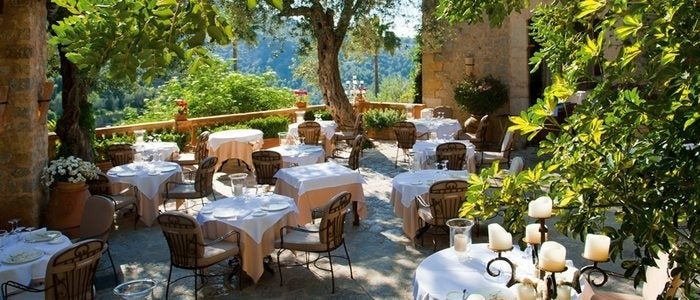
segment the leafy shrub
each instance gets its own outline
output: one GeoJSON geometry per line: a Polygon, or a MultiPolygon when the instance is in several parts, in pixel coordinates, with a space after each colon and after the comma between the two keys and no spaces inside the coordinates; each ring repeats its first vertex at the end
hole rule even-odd
{"type": "Polygon", "coordinates": [[[459,105],[473,114],[484,115],[492,113],[504,104],[508,99],[508,91],[507,86],[497,79],[489,75],[483,78],[478,78],[467,75],[461,82],[457,84],[454,90],[455,101],[459,105]]]}
{"type": "Polygon", "coordinates": [[[365,125],[368,129],[372,129],[379,130],[392,127],[396,122],[400,121],[405,120],[405,114],[397,110],[391,109],[370,109],[364,113],[364,121],[365,125]]]}
{"type": "Polygon", "coordinates": [[[326,109],[321,109],[323,110],[318,110],[314,111],[310,110],[307,110],[304,115],[304,120],[307,121],[311,121],[315,120],[315,116],[316,114],[320,114],[322,120],[333,120],[333,118],[330,112],[326,109]]]}

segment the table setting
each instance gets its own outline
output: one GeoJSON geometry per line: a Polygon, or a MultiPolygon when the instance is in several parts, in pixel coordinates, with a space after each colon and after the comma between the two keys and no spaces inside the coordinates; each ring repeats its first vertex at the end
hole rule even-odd
{"type": "Polygon", "coordinates": [[[152,162],[136,162],[111,168],[106,174],[110,181],[128,184],[136,186],[139,189],[138,202],[140,220],[149,227],[154,223],[158,213],[158,206],[162,203],[160,195],[164,188],[164,183],[169,181],[182,182],[182,169],[177,163],[161,161],[152,162]]]}
{"type": "Polygon", "coordinates": [[[437,146],[444,143],[453,142],[457,142],[465,144],[467,151],[465,159],[469,167],[474,166],[474,172],[475,170],[475,164],[474,160],[475,150],[475,146],[469,141],[465,140],[443,139],[430,139],[428,140],[420,140],[415,143],[413,147],[414,155],[414,161],[422,169],[429,168],[431,162],[435,161],[436,151],[437,146]]]}
{"type": "Polygon", "coordinates": [[[436,137],[442,139],[451,139],[462,127],[457,119],[441,118],[433,118],[431,114],[431,116],[424,119],[411,119],[406,121],[412,122],[416,127],[417,137],[426,133],[435,133],[436,137]]]}
{"type": "Polygon", "coordinates": [[[43,228],[36,230],[29,228],[18,227],[10,233],[4,232],[0,234],[0,282],[13,281],[26,285],[30,285],[32,280],[44,278],[47,265],[52,255],[72,244],[70,239],[59,231],[47,230],[43,228]]]}
{"type": "Polygon", "coordinates": [[[283,163],[283,167],[288,167],[306,165],[321,163],[325,161],[325,155],[323,147],[319,146],[299,144],[291,146],[292,145],[279,146],[267,149],[282,154],[283,163]]]}
{"type": "MultiPolygon", "coordinates": [[[[333,149],[332,141],[337,129],[337,124],[332,120],[322,120],[318,121],[315,121],[321,125],[321,134],[325,137],[323,140],[323,145],[325,154],[330,155],[333,149]]],[[[289,138],[294,138],[298,137],[298,125],[301,123],[293,123],[288,125],[288,133],[289,138]]]]}
{"type": "Polygon", "coordinates": [[[231,197],[206,204],[198,213],[196,219],[202,226],[206,236],[215,237],[220,236],[232,229],[239,231],[241,238],[241,255],[243,259],[243,270],[257,283],[264,270],[263,259],[274,250],[274,240],[279,238],[279,229],[284,226],[294,226],[297,222],[296,217],[299,211],[293,198],[266,192],[256,194],[248,193],[238,196],[231,197]]]}

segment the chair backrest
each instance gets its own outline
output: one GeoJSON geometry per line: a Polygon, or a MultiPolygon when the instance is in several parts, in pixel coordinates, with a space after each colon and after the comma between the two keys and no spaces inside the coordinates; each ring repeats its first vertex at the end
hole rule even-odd
{"type": "Polygon", "coordinates": [[[102,173],[97,173],[97,179],[91,179],[86,182],[88,184],[89,190],[91,195],[111,195],[110,184],[108,177],[102,173]]]}
{"type": "Polygon", "coordinates": [[[196,191],[203,195],[208,195],[213,193],[213,176],[215,172],[215,166],[218,160],[218,157],[207,157],[200,161],[199,166],[196,171],[195,178],[194,186],[196,191]]]}
{"type": "Polygon", "coordinates": [[[208,131],[204,131],[198,136],[194,154],[196,163],[197,162],[201,162],[201,160],[207,157],[209,152],[208,147],[208,143],[210,132],[208,131]]]}
{"type": "Polygon", "coordinates": [[[480,119],[475,135],[477,140],[480,141],[484,141],[486,137],[486,134],[488,126],[489,119],[489,115],[485,115],[480,119]]]}
{"type": "Polygon", "coordinates": [[[134,158],[135,150],[133,149],[131,144],[113,144],[108,146],[107,153],[113,166],[117,166],[127,164],[133,162],[134,158]]]}
{"type": "Polygon", "coordinates": [[[99,239],[105,242],[107,242],[114,220],[115,207],[112,200],[104,196],[98,195],[91,195],[86,201],[84,208],[84,212],[81,221],[79,229],[80,233],[80,239],[99,239]]]}
{"type": "Polygon", "coordinates": [[[197,264],[197,259],[202,257],[204,253],[204,241],[202,232],[200,226],[194,217],[180,212],[163,212],[157,219],[159,224],[168,244],[171,262],[174,266],[182,268],[196,268],[197,264]]]}
{"type": "Polygon", "coordinates": [[[520,172],[524,169],[524,163],[523,159],[519,156],[512,159],[509,170],[509,174],[516,174],[520,172]]]}
{"type": "Polygon", "coordinates": [[[458,217],[459,210],[463,202],[466,201],[466,194],[468,187],[467,181],[461,180],[447,180],[443,181],[439,181],[431,185],[429,192],[429,202],[431,213],[434,219],[435,225],[445,225],[447,220],[458,217]]]}
{"type": "Polygon", "coordinates": [[[416,141],[416,129],[415,124],[405,121],[400,121],[395,123],[393,127],[397,142],[397,147],[401,149],[411,149],[416,141]]]}
{"type": "Polygon", "coordinates": [[[103,241],[96,239],[90,239],[78,242],[54,254],[49,261],[46,269],[45,282],[46,289],[43,299],[94,299],[95,295],[93,289],[95,273],[105,245],[103,241]]]}
{"type": "Polygon", "coordinates": [[[216,172],[220,172],[228,174],[239,173],[250,173],[252,170],[248,164],[244,160],[236,158],[229,158],[222,163],[216,172]]]}
{"type": "Polygon", "coordinates": [[[500,148],[500,152],[503,152],[504,156],[505,157],[509,157],[513,139],[514,133],[514,131],[506,131],[500,148]]]}
{"type": "Polygon", "coordinates": [[[322,218],[319,229],[320,239],[321,243],[326,244],[329,251],[336,248],[342,244],[344,237],[344,225],[345,219],[351,200],[351,192],[344,191],[332,198],[329,203],[324,209],[322,218]]]}
{"type": "Polygon", "coordinates": [[[353,127],[353,131],[354,135],[358,135],[364,133],[363,126],[363,113],[359,113],[356,117],[355,122],[353,127]]]}
{"type": "Polygon", "coordinates": [[[453,111],[451,107],[447,106],[439,106],[433,109],[433,117],[439,117],[442,112],[442,117],[447,118],[452,118],[453,116],[453,111]]]}
{"type": "Polygon", "coordinates": [[[318,145],[320,140],[321,134],[321,125],[314,121],[306,121],[298,125],[298,134],[300,138],[303,137],[304,139],[304,144],[311,145],[318,145]]]}
{"type": "Polygon", "coordinates": [[[281,154],[277,152],[269,150],[260,150],[252,153],[252,158],[255,170],[256,178],[258,184],[269,184],[273,185],[277,182],[274,176],[278,170],[282,168],[282,164],[283,162],[281,154]]]}
{"type": "Polygon", "coordinates": [[[463,170],[465,162],[467,152],[466,145],[460,142],[449,142],[440,144],[436,148],[436,156],[438,161],[447,160],[447,169],[452,170],[463,170]]]}
{"type": "Polygon", "coordinates": [[[356,170],[359,168],[359,161],[362,151],[362,149],[364,141],[364,135],[359,135],[357,136],[356,136],[352,145],[354,146],[352,146],[348,162],[349,169],[356,170]]]}

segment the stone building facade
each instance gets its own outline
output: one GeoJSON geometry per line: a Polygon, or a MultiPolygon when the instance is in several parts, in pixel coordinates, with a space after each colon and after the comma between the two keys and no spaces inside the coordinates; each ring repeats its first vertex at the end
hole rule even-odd
{"type": "MultiPolygon", "coordinates": [[[[470,68],[469,64],[473,61],[472,74],[478,77],[491,75],[505,83],[509,88],[509,102],[496,112],[496,115],[511,115],[518,114],[530,106],[530,83],[531,77],[528,64],[529,42],[528,29],[529,11],[523,10],[524,12],[511,14],[500,28],[491,28],[487,22],[473,25],[459,24],[449,27],[443,37],[443,42],[433,47],[424,47],[422,59],[422,101],[429,107],[444,105],[459,108],[454,99],[454,86],[464,78],[470,68]]],[[[469,112],[457,108],[456,117],[463,121],[470,116],[469,112]]],[[[426,13],[423,17],[423,25],[431,21],[432,16],[426,13]]],[[[434,2],[430,0],[423,0],[424,7],[434,7],[434,2]]],[[[499,130],[489,130],[489,136],[497,134],[499,130]]],[[[435,39],[428,33],[426,37],[430,39],[435,39]]]]}
{"type": "Polygon", "coordinates": [[[48,108],[48,102],[40,102],[41,93],[46,82],[46,70],[47,60],[46,41],[47,37],[46,0],[0,0],[0,7],[0,228],[8,227],[7,220],[19,217],[21,226],[36,226],[40,224],[41,211],[47,200],[47,189],[41,182],[41,173],[47,162],[47,131],[45,110],[40,109],[40,103],[45,103],[48,108]]]}

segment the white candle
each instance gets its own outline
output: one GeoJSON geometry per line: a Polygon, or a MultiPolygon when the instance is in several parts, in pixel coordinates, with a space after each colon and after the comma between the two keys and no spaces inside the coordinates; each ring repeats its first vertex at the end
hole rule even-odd
{"type": "Polygon", "coordinates": [[[494,251],[503,250],[508,250],[512,248],[512,235],[503,228],[498,224],[489,224],[488,226],[489,248],[494,251]]]}
{"type": "MultiPolygon", "coordinates": [[[[530,224],[526,226],[525,237],[525,242],[531,244],[540,244],[541,242],[540,224],[530,224]]],[[[545,238],[546,240],[548,234],[546,232],[545,234],[545,238]]]]}
{"type": "Polygon", "coordinates": [[[607,261],[609,257],[609,249],[611,240],[608,236],[600,235],[588,234],[586,237],[585,246],[584,250],[583,257],[593,261],[601,262],[603,261],[607,261]]]}
{"type": "Polygon", "coordinates": [[[468,237],[464,234],[455,234],[453,238],[454,250],[457,252],[465,252],[467,251],[468,243],[468,237]]]}
{"type": "Polygon", "coordinates": [[[234,194],[235,196],[239,196],[243,194],[243,185],[241,184],[234,184],[234,194]]]}
{"type": "Polygon", "coordinates": [[[536,300],[536,297],[537,293],[535,289],[532,285],[519,283],[514,286],[516,287],[515,288],[517,293],[517,300],[536,300]]]}
{"type": "Polygon", "coordinates": [[[530,202],[528,206],[528,214],[530,217],[542,219],[545,218],[550,218],[552,215],[552,199],[547,196],[542,196],[530,202]]]}
{"type": "Polygon", "coordinates": [[[571,298],[571,287],[567,286],[557,286],[557,296],[556,300],[570,300],[571,298]]]}
{"type": "Polygon", "coordinates": [[[553,241],[547,241],[542,244],[541,249],[539,253],[539,268],[545,271],[562,271],[565,267],[566,250],[565,247],[558,243],[553,241]]]}

